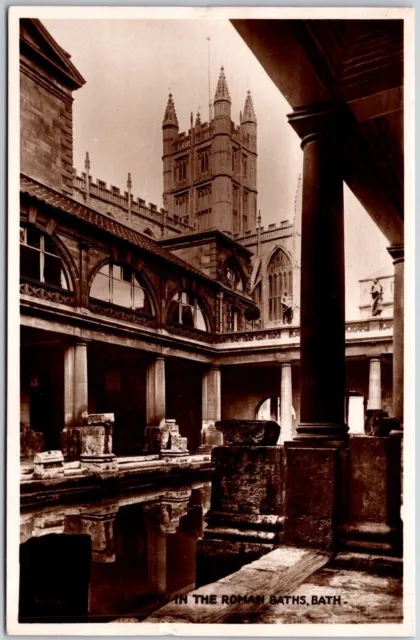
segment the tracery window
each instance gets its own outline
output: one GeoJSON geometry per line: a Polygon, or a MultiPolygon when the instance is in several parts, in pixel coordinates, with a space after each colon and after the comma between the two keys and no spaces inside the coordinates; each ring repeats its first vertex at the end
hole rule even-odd
{"type": "Polygon", "coordinates": [[[293,296],[292,285],[293,281],[292,276],[292,265],[291,261],[285,252],[279,248],[273,255],[271,259],[267,270],[269,285],[269,321],[283,320],[282,297],[291,307],[293,296]]]}
{"type": "Polygon", "coordinates": [[[179,291],[172,299],[168,308],[168,322],[182,325],[198,329],[202,331],[208,331],[207,327],[202,309],[198,299],[196,295],[190,292],[184,291],[179,291]]]}
{"type": "Polygon", "coordinates": [[[210,169],[210,162],[211,148],[207,147],[199,150],[197,154],[197,170],[199,174],[207,173],[210,169]]]}
{"type": "Polygon", "coordinates": [[[20,226],[20,273],[22,277],[55,286],[63,289],[70,290],[69,279],[67,275],[57,246],[52,237],[44,233],[34,226],[20,226]]]}
{"type": "Polygon", "coordinates": [[[182,182],[188,179],[188,162],[189,164],[188,156],[184,156],[176,160],[175,169],[175,177],[177,182],[182,182]]]}
{"type": "Polygon", "coordinates": [[[90,291],[90,297],[117,305],[123,307],[149,314],[153,313],[151,304],[146,290],[142,283],[140,276],[130,266],[111,263],[107,263],[97,272],[92,283],[90,291]]]}

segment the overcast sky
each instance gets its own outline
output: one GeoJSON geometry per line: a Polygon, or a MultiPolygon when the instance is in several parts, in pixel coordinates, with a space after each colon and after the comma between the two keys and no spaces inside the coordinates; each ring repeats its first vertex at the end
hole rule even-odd
{"type": "MultiPolygon", "coordinates": [[[[84,87],[74,93],[74,163],[78,172],[83,171],[85,151],[90,151],[92,179],[98,178],[125,190],[128,171],[132,174],[133,194],[162,207],[162,121],[169,91],[172,91],[181,132],[189,128],[190,114],[200,109],[203,121],[208,119],[208,37],[212,38],[210,67],[211,93],[213,97],[221,64],[224,68],[232,101],[232,119],[239,124],[239,111],[243,110],[247,89],[251,90],[258,122],[258,204],[264,225],[293,218],[297,181],[302,165],[302,156],[298,138],[286,120],[291,108],[230,23],[226,19],[190,20],[63,20],[43,20],[44,24],[56,40],[71,56],[73,62],[86,81],[84,87]]],[[[358,319],[359,289],[358,280],[382,269],[393,273],[392,261],[386,250],[387,241],[355,198],[346,188],[345,195],[346,287],[346,314],[348,319],[358,319]]]]}

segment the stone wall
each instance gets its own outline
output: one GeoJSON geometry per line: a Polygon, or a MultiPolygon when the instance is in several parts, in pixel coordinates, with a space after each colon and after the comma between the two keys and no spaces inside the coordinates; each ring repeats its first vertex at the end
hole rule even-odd
{"type": "Polygon", "coordinates": [[[61,192],[72,194],[73,166],[72,115],[72,98],[50,88],[46,82],[42,83],[34,78],[22,73],[21,78],[20,120],[21,146],[21,171],[42,183],[54,188],[61,192]]]}

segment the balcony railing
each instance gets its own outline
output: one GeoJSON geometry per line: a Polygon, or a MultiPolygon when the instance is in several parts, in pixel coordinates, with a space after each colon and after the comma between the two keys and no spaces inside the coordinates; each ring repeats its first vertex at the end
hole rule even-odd
{"type": "Polygon", "coordinates": [[[113,319],[136,324],[148,327],[157,328],[157,322],[154,317],[139,311],[129,309],[109,303],[91,298],[89,298],[88,309],[93,313],[98,314],[113,319]]]}
{"type": "Polygon", "coordinates": [[[21,278],[20,281],[20,294],[38,299],[39,300],[70,306],[75,306],[75,293],[71,291],[65,290],[48,284],[21,278]]]}
{"type": "MultiPolygon", "coordinates": [[[[283,326],[272,328],[251,330],[243,332],[222,333],[217,336],[217,342],[222,343],[241,343],[259,342],[265,340],[290,340],[292,339],[299,340],[300,336],[300,327],[283,326]]],[[[393,327],[393,318],[387,318],[381,319],[373,318],[368,318],[370,319],[346,322],[346,335],[369,332],[392,331],[393,327]]]]}

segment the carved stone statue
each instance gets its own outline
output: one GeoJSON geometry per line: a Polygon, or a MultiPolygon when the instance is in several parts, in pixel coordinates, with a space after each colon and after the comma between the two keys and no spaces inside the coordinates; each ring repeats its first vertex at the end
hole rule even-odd
{"type": "Polygon", "coordinates": [[[373,316],[377,316],[381,315],[382,311],[383,288],[381,284],[379,283],[378,278],[375,278],[371,287],[372,307],[371,312],[373,316]]]}

